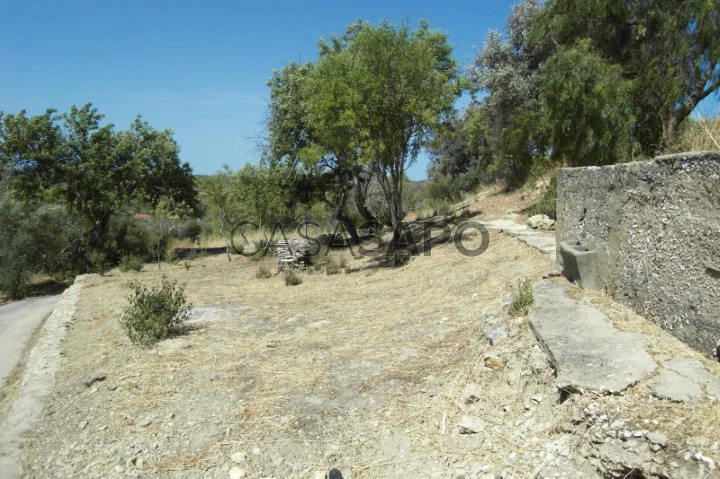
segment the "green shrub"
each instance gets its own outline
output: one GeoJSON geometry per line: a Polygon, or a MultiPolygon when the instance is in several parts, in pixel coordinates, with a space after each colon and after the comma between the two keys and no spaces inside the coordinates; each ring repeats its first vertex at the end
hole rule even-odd
{"type": "Polygon", "coordinates": [[[150,345],[168,336],[176,328],[189,318],[190,306],[187,302],[183,287],[179,287],[175,281],[170,282],[163,276],[161,285],[154,287],[148,287],[136,282],[132,284],[133,291],[128,298],[129,304],[122,314],[120,321],[132,342],[137,344],[150,345]]]}
{"type": "Polygon", "coordinates": [[[102,251],[96,251],[98,250],[89,252],[88,257],[92,271],[100,275],[104,275],[108,268],[109,262],[106,254],[102,251]]]}
{"type": "Polygon", "coordinates": [[[126,255],[121,258],[118,266],[120,271],[123,272],[135,271],[138,272],[143,269],[143,262],[141,258],[135,255],[126,255]]]}
{"type": "Polygon", "coordinates": [[[272,273],[269,267],[263,265],[259,267],[256,273],[256,278],[261,279],[268,279],[272,277],[272,273]]]}
{"type": "Polygon", "coordinates": [[[167,263],[175,265],[179,262],[179,258],[174,248],[170,247],[168,247],[165,252],[164,257],[164,258],[167,263]]]}
{"type": "Polygon", "coordinates": [[[301,276],[294,270],[289,270],[291,271],[286,271],[284,275],[284,279],[286,286],[292,286],[301,284],[303,281],[301,276]]]}
{"type": "Polygon", "coordinates": [[[556,210],[557,188],[556,178],[553,176],[550,181],[546,190],[542,197],[535,203],[529,207],[527,211],[530,216],[540,214],[544,214],[553,219],[556,219],[556,210]]]}
{"type": "Polygon", "coordinates": [[[517,291],[514,291],[512,299],[508,308],[508,314],[512,316],[527,315],[531,306],[534,302],[534,298],[532,284],[529,279],[519,280],[517,291]]]}

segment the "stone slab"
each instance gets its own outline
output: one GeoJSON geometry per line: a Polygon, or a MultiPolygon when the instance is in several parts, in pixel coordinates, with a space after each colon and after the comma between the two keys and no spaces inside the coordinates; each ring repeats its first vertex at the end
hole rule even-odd
{"type": "Polygon", "coordinates": [[[674,371],[663,369],[647,383],[654,396],[661,399],[666,399],[679,402],[696,401],[702,399],[702,391],[698,384],[686,377],[674,371]]]}
{"type": "Polygon", "coordinates": [[[604,314],[592,306],[585,305],[567,295],[572,286],[565,281],[543,280],[534,287],[535,304],[528,317],[532,330],[557,372],[558,387],[618,394],[656,370],[657,364],[647,352],[645,338],[642,334],[618,331],[604,314]]]}

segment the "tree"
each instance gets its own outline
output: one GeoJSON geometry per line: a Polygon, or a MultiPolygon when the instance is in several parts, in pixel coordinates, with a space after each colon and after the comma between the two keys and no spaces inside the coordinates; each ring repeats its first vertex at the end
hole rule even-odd
{"type": "Polygon", "coordinates": [[[571,48],[559,50],[543,66],[541,98],[543,115],[546,120],[553,157],[562,159],[565,163],[574,166],[613,164],[631,157],[633,148],[632,129],[635,122],[630,96],[632,82],[624,79],[620,67],[609,63],[590,48],[590,42],[584,39],[571,48]]]}
{"type": "Polygon", "coordinates": [[[476,99],[476,110],[484,117],[487,127],[485,131],[487,140],[494,157],[492,168],[507,178],[511,184],[521,183],[526,179],[535,160],[545,155],[547,148],[545,143],[540,98],[540,65],[548,56],[529,40],[528,36],[541,9],[539,0],[525,0],[513,6],[505,27],[506,35],[491,30],[468,73],[472,85],[471,92],[476,99]],[[481,100],[477,99],[480,94],[485,95],[481,100]]]}
{"type": "Polygon", "coordinates": [[[393,232],[392,249],[400,239],[403,216],[403,187],[406,169],[415,161],[423,146],[427,144],[431,132],[454,115],[454,102],[461,92],[458,68],[445,33],[431,30],[427,22],[421,22],[417,30],[411,32],[407,25],[396,28],[385,21],[374,27],[364,21],[349,26],[344,40],[345,46],[339,51],[327,55],[345,55],[350,66],[345,82],[347,93],[359,107],[353,111],[343,112],[352,123],[360,150],[360,158],[371,165],[380,184],[390,209],[393,232]]]}
{"type": "Polygon", "coordinates": [[[206,177],[201,179],[199,187],[200,191],[200,196],[207,209],[207,214],[217,225],[220,233],[226,245],[226,252],[229,262],[231,258],[230,252],[231,246],[229,234],[235,224],[241,220],[242,209],[240,205],[240,199],[233,184],[233,171],[225,164],[222,171],[212,176],[206,177]]]}
{"type": "Polygon", "coordinates": [[[358,105],[352,102],[352,97],[345,88],[345,75],[349,69],[342,55],[328,55],[332,48],[321,42],[321,57],[316,65],[307,63],[303,65],[291,63],[279,71],[275,71],[268,84],[271,89],[270,115],[268,126],[270,135],[269,150],[274,163],[284,162],[296,170],[298,179],[304,177],[302,185],[295,185],[295,192],[305,196],[306,201],[323,201],[333,213],[333,218],[342,224],[349,233],[353,242],[359,241],[354,223],[345,212],[351,189],[357,209],[366,221],[375,221],[365,205],[365,199],[370,176],[368,169],[363,167],[358,158],[357,136],[347,113],[353,111],[358,105]],[[300,193],[299,186],[305,191],[300,193]],[[328,173],[333,177],[331,182],[328,173]]]}
{"type": "Polygon", "coordinates": [[[429,171],[431,196],[435,199],[448,200],[458,200],[464,193],[472,191],[480,185],[490,182],[496,176],[490,171],[493,160],[489,140],[488,119],[482,108],[476,105],[472,105],[465,110],[462,116],[444,126],[435,133],[430,149],[432,161],[429,171]]]}
{"type": "Polygon", "coordinates": [[[0,124],[0,161],[11,171],[10,188],[17,197],[24,200],[47,199],[61,203],[84,223],[83,237],[87,247],[86,258],[90,251],[102,251],[112,215],[131,198],[142,197],[155,205],[162,198],[166,198],[174,208],[183,204],[192,209],[197,207],[194,183],[190,166],[179,162],[179,148],[170,130],[156,131],[138,116],[127,131],[116,131],[112,124],[100,125],[103,117],[90,103],[80,108],[73,106],[67,114],[57,115],[55,110],[49,109],[45,114],[29,117],[22,111],[16,115],[4,115],[0,124]]]}
{"type": "Polygon", "coordinates": [[[631,97],[636,123],[632,132],[646,154],[653,154],[672,145],[679,125],[702,100],[720,88],[720,0],[606,0],[590,2],[578,2],[571,0],[549,0],[532,32],[533,41],[551,54],[574,47],[580,40],[589,39],[591,48],[609,64],[619,66],[621,76],[632,83],[631,97]]]}

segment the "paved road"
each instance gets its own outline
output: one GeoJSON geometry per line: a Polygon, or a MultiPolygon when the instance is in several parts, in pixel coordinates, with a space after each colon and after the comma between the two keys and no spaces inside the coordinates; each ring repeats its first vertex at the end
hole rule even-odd
{"type": "Polygon", "coordinates": [[[61,295],[54,295],[35,298],[16,302],[0,306],[0,352],[0,388],[4,385],[7,378],[21,358],[28,345],[29,340],[37,329],[50,314],[61,295]]]}

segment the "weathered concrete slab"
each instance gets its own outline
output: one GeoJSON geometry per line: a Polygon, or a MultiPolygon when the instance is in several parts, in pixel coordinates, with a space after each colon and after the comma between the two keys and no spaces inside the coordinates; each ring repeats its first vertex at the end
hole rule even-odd
{"type": "Polygon", "coordinates": [[[654,396],[661,399],[666,399],[679,402],[696,401],[702,399],[702,391],[698,384],[686,377],[674,371],[663,369],[647,383],[654,396]]]}
{"type": "Polygon", "coordinates": [[[591,306],[583,304],[567,295],[571,285],[564,281],[544,280],[534,288],[535,304],[529,318],[532,330],[557,371],[558,387],[613,393],[619,393],[638,381],[646,377],[656,369],[657,365],[645,349],[646,344],[643,335],[618,331],[604,314],[591,306]]]}
{"type": "Polygon", "coordinates": [[[535,248],[550,256],[550,259],[554,261],[556,254],[556,244],[555,235],[551,232],[543,233],[536,230],[532,229],[526,225],[518,223],[513,219],[509,218],[501,218],[482,223],[489,229],[503,232],[530,246],[535,248]]]}
{"type": "Polygon", "coordinates": [[[702,386],[708,396],[712,396],[716,400],[720,400],[720,379],[708,371],[700,361],[690,358],[669,358],[661,360],[661,365],[665,368],[673,371],[679,374],[696,385],[702,386]]]}

